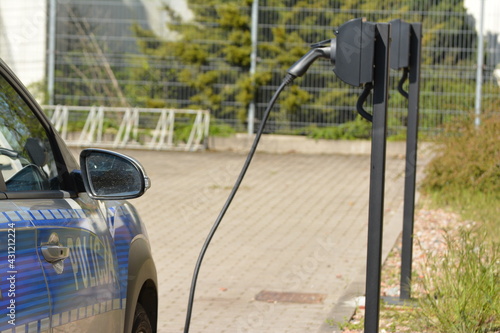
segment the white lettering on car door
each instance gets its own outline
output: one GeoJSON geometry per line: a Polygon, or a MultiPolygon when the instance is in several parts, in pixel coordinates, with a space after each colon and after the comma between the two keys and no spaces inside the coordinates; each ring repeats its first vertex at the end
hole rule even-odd
{"type": "Polygon", "coordinates": [[[111,247],[107,239],[103,239],[103,243],[98,237],[91,235],[90,237],[84,236],[73,238],[67,237],[67,244],[70,254],[70,261],[73,272],[75,289],[93,287],[117,282],[118,278],[115,269],[111,247]],[[93,250],[91,255],[92,265],[90,263],[87,252],[87,243],[89,249],[93,250]],[[98,262],[102,261],[103,265],[98,262]]]}

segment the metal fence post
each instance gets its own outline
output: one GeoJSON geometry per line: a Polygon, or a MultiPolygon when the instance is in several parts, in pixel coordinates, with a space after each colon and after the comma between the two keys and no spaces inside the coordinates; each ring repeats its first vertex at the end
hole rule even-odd
{"type": "Polygon", "coordinates": [[[480,0],[481,4],[479,22],[480,27],[478,37],[478,53],[477,57],[476,80],[475,103],[475,126],[479,127],[480,123],[481,105],[483,76],[482,74],[484,62],[484,39],[483,35],[484,21],[484,0],[480,0]]]}
{"type": "Polygon", "coordinates": [[[49,104],[54,104],[54,93],[55,71],[55,64],[56,42],[56,18],[57,12],[56,5],[56,0],[50,0],[49,5],[49,18],[48,45],[47,54],[48,58],[47,63],[47,84],[48,96],[49,104]]]}
{"type": "MultiPolygon", "coordinates": [[[[258,14],[259,4],[258,0],[253,0],[251,16],[251,44],[250,67],[250,75],[252,82],[252,88],[255,89],[255,80],[254,76],[256,71],[257,51],[258,29],[258,14]]],[[[247,126],[248,134],[252,135],[254,131],[255,111],[255,98],[253,98],[249,105],[248,114],[248,122],[247,126]]]]}

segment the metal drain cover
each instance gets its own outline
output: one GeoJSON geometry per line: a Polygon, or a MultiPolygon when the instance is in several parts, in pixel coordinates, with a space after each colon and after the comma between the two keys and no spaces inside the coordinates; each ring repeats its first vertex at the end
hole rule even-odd
{"type": "Polygon", "coordinates": [[[278,302],[280,303],[285,302],[290,303],[313,304],[318,304],[323,302],[327,295],[316,293],[306,293],[286,292],[282,292],[268,291],[264,290],[255,295],[255,300],[259,301],[268,302],[278,302]]]}

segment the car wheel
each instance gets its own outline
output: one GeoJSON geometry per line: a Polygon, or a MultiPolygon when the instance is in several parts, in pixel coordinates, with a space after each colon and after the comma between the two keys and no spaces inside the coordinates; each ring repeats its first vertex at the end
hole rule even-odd
{"type": "Polygon", "coordinates": [[[137,303],[134,319],[132,331],[132,333],[153,333],[149,318],[146,311],[144,309],[140,303],[137,303]]]}

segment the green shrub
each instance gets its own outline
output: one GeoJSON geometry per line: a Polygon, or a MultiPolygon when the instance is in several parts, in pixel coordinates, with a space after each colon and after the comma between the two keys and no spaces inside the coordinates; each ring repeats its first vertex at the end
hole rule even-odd
{"type": "Polygon", "coordinates": [[[451,123],[438,141],[435,157],[426,168],[426,176],[423,182],[423,189],[429,192],[438,191],[444,193],[448,192],[452,194],[456,191],[471,190],[500,198],[500,118],[498,114],[483,117],[480,128],[474,127],[474,120],[470,117],[462,121],[451,123]]]}
{"type": "Polygon", "coordinates": [[[227,124],[221,121],[211,121],[209,129],[209,136],[224,137],[228,137],[232,135],[236,132],[234,128],[227,124]]]}
{"type": "Polygon", "coordinates": [[[358,116],[354,121],[344,123],[340,125],[333,127],[310,127],[305,131],[308,133],[308,137],[318,140],[318,139],[341,140],[369,139],[371,136],[371,123],[365,120],[358,116]]]}
{"type": "Polygon", "coordinates": [[[448,206],[461,214],[463,218],[475,220],[480,223],[489,231],[492,238],[496,236],[500,228],[498,221],[500,213],[500,118],[497,114],[491,114],[483,117],[480,125],[477,129],[471,116],[465,121],[459,121],[449,125],[447,129],[436,144],[435,157],[426,167],[426,175],[422,182],[422,191],[428,194],[438,206],[448,206]]]}

